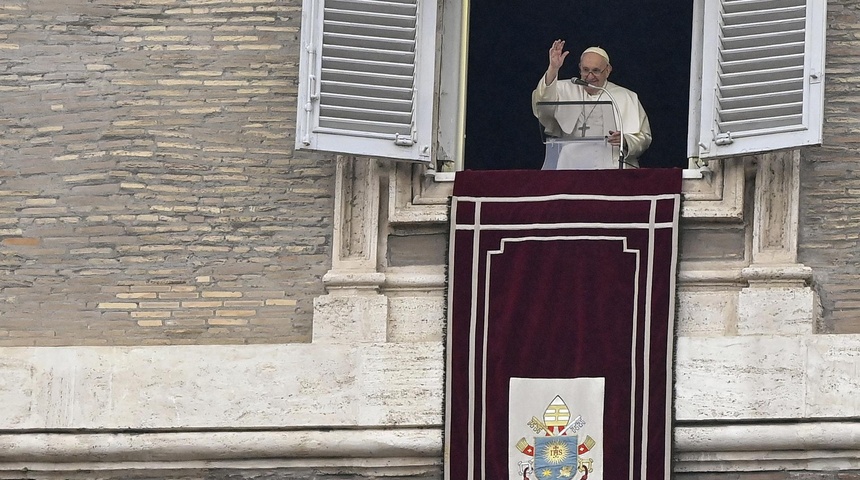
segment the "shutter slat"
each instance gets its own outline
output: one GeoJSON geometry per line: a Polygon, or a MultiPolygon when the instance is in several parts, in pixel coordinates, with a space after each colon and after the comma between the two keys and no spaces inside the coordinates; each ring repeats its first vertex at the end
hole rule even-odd
{"type": "Polygon", "coordinates": [[[411,108],[411,102],[407,100],[401,100],[390,98],[384,98],[365,96],[361,96],[332,93],[321,94],[325,97],[325,102],[327,105],[348,107],[371,110],[389,110],[399,112],[408,112],[411,108]],[[384,105],[384,109],[379,107],[384,105]]]}
{"type": "Polygon", "coordinates": [[[805,5],[793,6],[785,8],[778,8],[755,10],[740,11],[736,13],[727,12],[723,17],[725,25],[747,24],[752,22],[759,23],[769,23],[790,20],[805,19],[805,5]]]}
{"type": "Polygon", "coordinates": [[[342,46],[328,45],[326,48],[326,56],[333,58],[374,61],[403,64],[414,65],[415,55],[414,51],[386,51],[358,46],[342,46]]]}
{"type": "Polygon", "coordinates": [[[799,129],[802,128],[802,115],[793,115],[784,117],[763,118],[752,120],[719,123],[721,131],[732,132],[745,132],[749,134],[758,133],[771,133],[770,130],[778,129],[793,128],[799,129]]]}
{"type": "Polygon", "coordinates": [[[324,53],[327,45],[350,46],[355,47],[362,46],[366,48],[372,48],[395,51],[405,51],[410,52],[414,51],[414,40],[390,38],[375,36],[367,36],[330,33],[332,34],[325,34],[323,40],[324,44],[323,51],[324,53]]]}
{"type": "Polygon", "coordinates": [[[407,76],[411,77],[415,68],[410,64],[370,61],[355,59],[332,57],[328,57],[324,56],[322,60],[322,68],[326,70],[339,70],[361,72],[373,72],[390,75],[407,76]]]}
{"type": "Polygon", "coordinates": [[[412,28],[414,25],[414,13],[405,14],[387,14],[359,11],[353,11],[330,8],[326,10],[326,22],[329,24],[337,23],[376,26],[380,28],[412,28]]]}
{"type": "Polygon", "coordinates": [[[377,36],[387,38],[395,38],[409,40],[414,40],[415,34],[415,28],[411,25],[404,26],[382,25],[377,25],[358,23],[354,21],[327,21],[325,25],[327,32],[334,34],[340,34],[364,36],[377,36]]]}
{"type": "Polygon", "coordinates": [[[356,84],[343,82],[327,81],[321,85],[321,94],[338,94],[379,98],[390,98],[411,101],[413,92],[411,88],[401,88],[386,86],[367,84],[356,84]]]}
{"type": "Polygon", "coordinates": [[[341,118],[325,117],[321,115],[319,121],[319,125],[324,129],[328,129],[333,133],[338,133],[346,131],[370,133],[394,137],[396,135],[411,135],[411,125],[394,124],[372,121],[368,121],[358,118],[341,118]]]}
{"type": "Polygon", "coordinates": [[[765,93],[740,95],[729,98],[725,98],[720,101],[720,106],[722,110],[727,110],[741,108],[757,108],[761,106],[775,105],[783,103],[802,102],[803,98],[803,92],[801,88],[797,90],[775,93],[769,92],[765,93]]]}
{"type": "Polygon", "coordinates": [[[724,38],[746,35],[786,32],[792,31],[803,30],[805,23],[805,19],[789,19],[770,22],[746,23],[727,25],[723,26],[724,38]]]}
{"type": "Polygon", "coordinates": [[[803,65],[783,68],[755,71],[742,71],[719,75],[721,86],[725,85],[736,86],[742,84],[765,84],[776,80],[803,79],[803,65]]]}
{"type": "Polygon", "coordinates": [[[770,32],[746,35],[740,35],[722,39],[721,42],[723,51],[729,50],[765,48],[800,42],[802,45],[805,41],[805,30],[797,30],[770,32]]]}
{"type": "Polygon", "coordinates": [[[744,60],[759,60],[766,59],[770,57],[777,57],[791,55],[803,55],[804,47],[803,39],[801,36],[800,41],[794,41],[790,40],[784,43],[779,43],[771,45],[764,45],[758,44],[747,47],[737,44],[730,46],[727,45],[722,55],[725,63],[744,60]]]}
{"type": "Polygon", "coordinates": [[[380,72],[372,72],[346,71],[330,69],[323,69],[322,72],[325,81],[336,81],[360,85],[369,84],[402,88],[407,88],[411,87],[412,81],[412,76],[395,75],[391,75],[380,72]]]}
{"type": "Polygon", "coordinates": [[[349,120],[354,119],[377,123],[386,123],[408,127],[411,119],[411,112],[397,112],[390,110],[380,110],[329,105],[320,110],[320,116],[335,119],[342,119],[349,120]]]}
{"type": "Polygon", "coordinates": [[[794,70],[803,65],[803,53],[792,55],[777,55],[733,61],[728,61],[722,62],[722,69],[725,74],[744,72],[757,72],[776,71],[784,69],[794,70]]]}
{"type": "Polygon", "coordinates": [[[411,16],[415,17],[417,5],[415,0],[409,1],[383,1],[361,0],[326,0],[326,9],[353,11],[359,13],[371,13],[394,14],[411,16]]]}
{"type": "Polygon", "coordinates": [[[787,8],[805,6],[805,0],[726,0],[723,4],[723,9],[727,14],[740,12],[761,11],[761,10],[787,8]]]}
{"type": "Polygon", "coordinates": [[[790,78],[789,79],[770,81],[764,83],[752,84],[723,85],[719,87],[721,100],[728,98],[741,97],[746,95],[769,94],[776,92],[783,91],[803,90],[803,80],[790,78]]]}
{"type": "Polygon", "coordinates": [[[802,114],[802,102],[797,103],[792,103],[767,106],[760,105],[753,107],[726,109],[721,109],[720,118],[720,123],[725,123],[739,121],[751,121],[779,117],[784,117],[802,114]]]}

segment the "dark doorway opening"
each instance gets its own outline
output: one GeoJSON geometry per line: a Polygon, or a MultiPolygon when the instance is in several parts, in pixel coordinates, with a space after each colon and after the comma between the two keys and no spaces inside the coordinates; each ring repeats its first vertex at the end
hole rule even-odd
{"type": "Polygon", "coordinates": [[[640,160],[641,167],[686,167],[686,160],[692,18],[692,3],[675,0],[645,0],[633,3],[623,0],[546,2],[471,0],[469,58],[466,115],[465,169],[540,169],[544,154],[539,125],[531,113],[530,94],[547,67],[549,47],[556,38],[563,38],[570,53],[559,75],[562,80],[577,76],[579,55],[587,46],[599,45],[609,52],[613,69],[610,80],[637,92],[652,125],[653,143],[640,160]]]}

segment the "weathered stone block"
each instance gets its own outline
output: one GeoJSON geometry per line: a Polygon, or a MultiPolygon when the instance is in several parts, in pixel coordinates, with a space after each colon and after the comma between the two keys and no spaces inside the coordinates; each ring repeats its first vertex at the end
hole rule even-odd
{"type": "Polygon", "coordinates": [[[384,342],[387,336],[388,302],[385,296],[372,294],[362,295],[327,295],[319,297],[314,300],[314,320],[313,343],[346,343],[369,342],[384,342]]]}
{"type": "Polygon", "coordinates": [[[738,320],[737,330],[739,335],[754,335],[767,334],[788,335],[792,334],[801,335],[814,333],[817,310],[817,303],[814,291],[807,287],[782,287],[770,285],[766,287],[752,286],[741,290],[738,299],[738,320]]]}

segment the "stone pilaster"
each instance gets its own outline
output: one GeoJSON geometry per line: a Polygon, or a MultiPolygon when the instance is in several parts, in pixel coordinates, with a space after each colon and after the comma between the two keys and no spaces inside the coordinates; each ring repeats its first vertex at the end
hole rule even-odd
{"type": "Polygon", "coordinates": [[[738,334],[777,334],[800,335],[814,332],[817,302],[814,292],[809,285],[812,275],[811,269],[797,262],[798,216],[800,151],[791,150],[764,154],[758,157],[751,245],[750,250],[751,264],[742,270],[742,277],[750,284],[740,292],[738,307],[738,334]]]}
{"type": "Polygon", "coordinates": [[[314,314],[313,341],[333,343],[382,342],[386,341],[387,299],[378,292],[386,276],[378,268],[378,246],[380,199],[379,166],[377,161],[373,159],[351,157],[339,157],[337,161],[334,218],[332,269],[322,278],[328,294],[314,300],[314,314]]]}

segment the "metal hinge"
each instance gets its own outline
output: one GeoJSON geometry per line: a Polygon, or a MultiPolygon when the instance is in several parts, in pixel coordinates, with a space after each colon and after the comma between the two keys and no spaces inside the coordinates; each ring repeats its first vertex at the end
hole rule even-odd
{"type": "Polygon", "coordinates": [[[399,134],[395,134],[394,143],[399,146],[411,146],[415,144],[415,140],[410,136],[404,136],[399,134]]]}
{"type": "Polygon", "coordinates": [[[812,70],[809,76],[810,78],[810,83],[814,84],[819,83],[822,81],[822,73],[816,70],[812,70]]]}
{"type": "Polygon", "coordinates": [[[716,135],[714,143],[719,146],[731,145],[734,141],[731,136],[731,132],[727,132],[716,135]]]}

